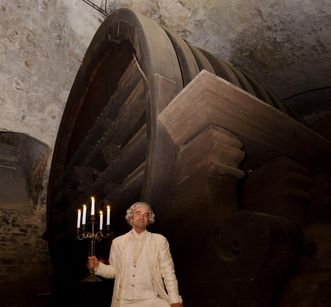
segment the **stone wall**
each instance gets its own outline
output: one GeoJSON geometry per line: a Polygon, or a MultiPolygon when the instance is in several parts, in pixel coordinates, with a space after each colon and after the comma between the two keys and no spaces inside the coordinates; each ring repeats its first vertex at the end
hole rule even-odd
{"type": "Polygon", "coordinates": [[[49,259],[47,242],[41,238],[45,227],[40,226],[45,224],[42,212],[37,211],[32,214],[20,213],[16,211],[7,209],[0,209],[0,243],[1,249],[0,264],[1,268],[0,279],[0,296],[2,306],[33,306],[42,296],[48,296],[52,289],[52,271],[49,259]]]}
{"type": "MultiPolygon", "coordinates": [[[[67,1],[63,0],[51,1],[40,0],[28,1],[14,0],[12,1],[0,1],[0,85],[1,89],[0,98],[0,132],[14,132],[30,135],[50,150],[49,155],[43,155],[38,146],[31,147],[29,141],[21,143],[19,151],[25,155],[17,158],[22,164],[22,180],[27,180],[27,193],[34,201],[34,206],[25,207],[27,202],[13,205],[9,203],[0,207],[0,263],[1,267],[0,280],[0,297],[2,306],[39,306],[46,303],[53,292],[52,283],[52,272],[47,243],[42,237],[46,229],[46,192],[51,156],[62,114],[69,92],[85,51],[101,20],[99,14],[81,1],[67,1]],[[41,173],[46,163],[47,167],[45,172],[41,173]]],[[[0,176],[7,176],[6,168],[0,168],[0,176]]],[[[15,185],[11,189],[15,194],[15,185]]]]}

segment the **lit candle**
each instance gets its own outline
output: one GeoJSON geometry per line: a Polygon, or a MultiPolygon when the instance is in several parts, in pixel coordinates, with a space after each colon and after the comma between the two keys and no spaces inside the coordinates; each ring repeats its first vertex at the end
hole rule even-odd
{"type": "Polygon", "coordinates": [[[111,209],[109,205],[107,207],[107,216],[106,225],[110,225],[110,211],[111,209]]]}
{"type": "Polygon", "coordinates": [[[92,195],[91,200],[91,215],[95,215],[95,199],[92,195]]]}
{"type": "Polygon", "coordinates": [[[99,228],[99,230],[102,230],[103,228],[103,211],[98,212],[100,213],[99,228]]]}
{"type": "Polygon", "coordinates": [[[81,218],[81,209],[78,209],[77,218],[77,228],[80,228],[81,218]]]}
{"type": "Polygon", "coordinates": [[[82,225],[85,225],[86,223],[86,215],[87,207],[84,203],[83,208],[82,223],[82,225]]]}

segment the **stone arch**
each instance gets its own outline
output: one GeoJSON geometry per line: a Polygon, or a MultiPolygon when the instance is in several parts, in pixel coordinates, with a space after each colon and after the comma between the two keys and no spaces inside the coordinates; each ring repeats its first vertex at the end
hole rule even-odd
{"type": "Polygon", "coordinates": [[[0,131],[0,195],[0,209],[12,209],[27,213],[37,206],[41,190],[44,175],[50,153],[50,147],[37,139],[23,133],[16,132],[0,131]]]}

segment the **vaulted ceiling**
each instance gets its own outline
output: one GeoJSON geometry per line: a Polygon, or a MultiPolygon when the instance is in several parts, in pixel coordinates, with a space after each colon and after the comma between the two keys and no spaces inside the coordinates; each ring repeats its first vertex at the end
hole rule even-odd
{"type": "Polygon", "coordinates": [[[331,7],[327,0],[308,1],[290,0],[269,0],[265,1],[255,0],[210,1],[206,0],[187,0],[157,1],[153,0],[137,1],[96,1],[83,1],[87,4],[93,4],[108,14],[118,8],[125,6],[135,9],[146,15],[150,16],[161,24],[165,25],[182,36],[187,41],[214,54],[218,58],[228,61],[241,69],[253,74],[256,78],[262,82],[290,107],[310,127],[327,137],[331,137],[331,132],[327,125],[330,116],[331,72],[331,7]]]}

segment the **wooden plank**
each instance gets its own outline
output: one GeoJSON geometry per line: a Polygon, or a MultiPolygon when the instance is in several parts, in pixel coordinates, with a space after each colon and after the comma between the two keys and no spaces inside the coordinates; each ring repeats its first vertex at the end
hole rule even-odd
{"type": "Polygon", "coordinates": [[[102,155],[102,150],[106,145],[115,144],[120,146],[126,143],[130,138],[145,122],[145,103],[144,82],[143,80],[140,80],[135,89],[129,96],[120,109],[113,126],[112,129],[108,130],[104,133],[103,137],[99,139],[96,145],[83,162],[82,165],[87,166],[92,164],[96,161],[98,161],[103,158],[102,155]]]}
{"type": "Polygon", "coordinates": [[[117,87],[121,90],[117,90],[114,95],[110,97],[109,101],[97,118],[93,125],[89,130],[87,135],[81,143],[71,160],[66,167],[66,173],[64,176],[64,181],[68,180],[73,168],[84,160],[93,149],[96,143],[103,135],[107,131],[112,130],[114,125],[113,122],[117,115],[121,106],[128,98],[128,96],[138,88],[142,78],[135,59],[133,59],[120,79],[117,87]]]}
{"type": "MultiPolygon", "coordinates": [[[[236,87],[230,83],[210,73],[203,71],[176,97],[162,113],[159,118],[174,142],[179,145],[184,143],[212,123],[216,124],[236,134],[244,143],[252,141],[260,144],[261,147],[277,155],[285,154],[316,170],[331,170],[331,143],[313,131],[294,120],[287,115],[264,103],[236,87]]],[[[252,155],[246,151],[247,155],[252,155]]]]}
{"type": "Polygon", "coordinates": [[[231,136],[231,133],[216,126],[204,131],[192,140],[182,148],[178,155],[178,160],[176,170],[176,182],[182,181],[195,174],[205,173],[208,177],[208,173],[217,168],[220,173],[226,174],[239,178],[244,176],[244,172],[238,169],[237,167],[243,159],[245,155],[240,149],[242,145],[236,138],[235,136],[231,136]]]}
{"type": "Polygon", "coordinates": [[[216,58],[211,54],[203,49],[199,49],[207,58],[212,65],[214,69],[216,74],[220,77],[236,85],[241,88],[242,87],[237,76],[234,73],[232,68],[230,68],[231,64],[216,58]]]}
{"type": "MultiPolygon", "coordinates": [[[[242,73],[251,85],[253,88],[254,92],[255,92],[257,97],[266,103],[277,108],[278,108],[278,105],[274,105],[272,100],[270,96],[261,84],[256,80],[249,74],[245,72],[242,72],[242,73]]],[[[285,108],[280,109],[280,110],[286,113],[287,113],[285,108]]]]}
{"type": "Polygon", "coordinates": [[[168,35],[173,45],[177,55],[181,70],[182,74],[183,83],[183,87],[187,85],[199,72],[200,71],[198,65],[192,52],[186,42],[180,37],[173,32],[168,29],[169,28],[164,27],[164,29],[168,35]]]}
{"type": "Polygon", "coordinates": [[[129,174],[135,169],[144,161],[146,153],[147,136],[146,131],[146,125],[144,125],[137,133],[122,149],[118,151],[118,155],[113,157],[108,166],[97,178],[89,188],[94,194],[98,194],[102,190],[107,183],[112,183],[117,184],[123,181],[125,177],[129,174]]]}
{"type": "Polygon", "coordinates": [[[119,206],[115,204],[119,204],[124,201],[130,204],[130,201],[134,200],[139,198],[143,184],[144,175],[146,166],[144,162],[143,162],[123,180],[123,182],[113,189],[106,191],[107,193],[106,199],[110,200],[114,205],[114,214],[116,214],[116,210],[120,210],[119,206]]]}
{"type": "Polygon", "coordinates": [[[257,95],[251,84],[248,81],[242,72],[236,68],[232,66],[230,68],[232,69],[234,73],[237,77],[241,85],[241,88],[254,96],[258,96],[257,95]]]}
{"type": "Polygon", "coordinates": [[[188,43],[187,43],[191,50],[195,58],[197,63],[200,70],[205,70],[215,74],[215,71],[213,67],[205,55],[197,48],[188,43]]]}

